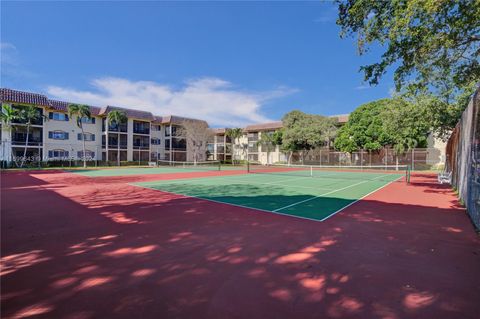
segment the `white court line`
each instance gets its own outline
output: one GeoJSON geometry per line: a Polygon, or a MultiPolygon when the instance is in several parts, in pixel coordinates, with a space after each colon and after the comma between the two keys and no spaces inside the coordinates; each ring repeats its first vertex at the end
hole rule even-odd
{"type": "Polygon", "coordinates": [[[178,196],[182,196],[185,198],[192,198],[212,202],[225,205],[230,205],[251,210],[254,210],[262,212],[284,216],[288,216],[288,217],[317,222],[321,222],[327,219],[333,215],[352,205],[358,201],[379,190],[394,182],[404,177],[400,176],[399,178],[388,183],[374,190],[368,194],[357,200],[347,205],[333,213],[322,219],[318,219],[300,216],[287,213],[283,213],[273,210],[269,210],[258,208],[237,204],[214,200],[196,196],[176,193],[158,189],[151,187],[130,183],[128,185],[151,190],[160,191],[169,194],[178,196]]]}
{"type": "MultiPolygon", "coordinates": [[[[291,181],[299,179],[303,179],[306,177],[304,176],[299,176],[291,178],[285,179],[278,181],[266,183],[261,183],[248,181],[242,182],[245,183],[251,184],[268,185],[275,185],[281,183],[288,182],[286,181],[291,181]]],[[[316,187],[300,186],[294,185],[296,186],[288,185],[280,185],[283,186],[293,188],[302,188],[318,190],[331,190],[331,188],[320,188],[316,187]]],[[[237,175],[232,175],[235,176],[237,175]]],[[[238,182],[240,181],[235,181],[238,182]]]]}
{"type": "Polygon", "coordinates": [[[136,184],[127,184],[129,185],[141,188],[158,191],[169,194],[179,196],[179,195],[185,198],[192,198],[216,203],[226,205],[230,205],[251,210],[254,210],[267,213],[274,214],[306,220],[317,222],[321,222],[321,220],[312,218],[294,215],[292,214],[276,212],[275,211],[258,208],[236,204],[220,201],[205,198],[196,196],[170,192],[153,188],[154,187],[149,187],[136,184]]]}
{"type": "Polygon", "coordinates": [[[359,185],[370,181],[378,179],[378,178],[390,175],[391,174],[386,174],[377,177],[373,179],[367,180],[357,183],[338,189],[333,190],[329,192],[323,193],[319,195],[300,201],[274,210],[274,212],[275,212],[301,204],[315,199],[320,197],[334,193],[340,191],[359,185]]]}
{"type": "Polygon", "coordinates": [[[397,181],[403,178],[405,176],[400,176],[400,177],[394,180],[393,180],[386,184],[374,190],[358,199],[343,207],[339,209],[331,214],[320,220],[320,221],[324,221],[334,215],[342,211],[348,207],[367,197],[372,194],[384,188],[392,183],[397,181]]]}
{"type": "MultiPolygon", "coordinates": [[[[245,180],[253,175],[248,174],[246,175],[229,175],[211,176],[196,178],[193,179],[198,180],[207,180],[213,177],[215,180],[222,179],[228,179],[232,180],[236,183],[248,184],[269,185],[273,185],[284,182],[299,179],[305,178],[305,176],[299,176],[295,177],[267,183],[263,183],[248,181],[243,181],[235,180],[235,178],[245,180]]],[[[162,180],[146,182],[139,182],[142,184],[144,183],[148,185],[149,183],[157,185],[160,184],[180,183],[191,179],[187,178],[186,179],[182,178],[183,179],[167,180],[162,180]]],[[[281,185],[293,188],[305,188],[319,190],[331,190],[331,188],[322,188],[302,186],[281,185]]]]}

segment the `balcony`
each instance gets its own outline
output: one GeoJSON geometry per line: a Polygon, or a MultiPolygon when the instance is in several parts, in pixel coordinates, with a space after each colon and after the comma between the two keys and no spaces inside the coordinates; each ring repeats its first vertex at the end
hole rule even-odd
{"type": "MultiPolygon", "coordinates": [[[[28,146],[42,146],[43,144],[43,142],[41,138],[35,138],[29,137],[28,144],[28,146]]],[[[12,139],[12,144],[15,145],[25,145],[26,143],[26,138],[19,137],[15,137],[15,135],[12,139]]]]}
{"type": "Polygon", "coordinates": [[[149,122],[133,121],[133,133],[136,134],[142,134],[149,135],[150,133],[150,124],[149,122]]]}
{"type": "Polygon", "coordinates": [[[135,149],[149,149],[150,146],[149,143],[133,143],[134,150],[135,149]]]}
{"type": "Polygon", "coordinates": [[[112,123],[108,128],[110,132],[118,132],[127,133],[127,127],[128,127],[126,123],[125,123],[118,125],[114,123],[112,123]]]}
{"type": "Polygon", "coordinates": [[[149,137],[145,136],[134,136],[133,139],[133,148],[136,149],[149,149],[150,145],[150,141],[149,137]]]}
{"type": "MultiPolygon", "coordinates": [[[[37,128],[31,127],[29,131],[28,142],[28,146],[41,146],[43,142],[42,134],[42,130],[41,128],[37,128]]],[[[26,127],[17,127],[13,130],[12,135],[12,144],[17,145],[26,145],[27,136],[26,131],[26,127]]]]}

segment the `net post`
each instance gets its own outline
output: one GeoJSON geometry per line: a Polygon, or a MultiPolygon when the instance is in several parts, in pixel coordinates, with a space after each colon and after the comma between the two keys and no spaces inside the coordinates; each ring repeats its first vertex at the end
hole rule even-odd
{"type": "Polygon", "coordinates": [[[310,176],[313,177],[313,166],[310,166],[310,176]]]}
{"type": "Polygon", "coordinates": [[[407,184],[410,184],[410,165],[407,165],[406,170],[406,180],[407,184]]]}
{"type": "Polygon", "coordinates": [[[218,164],[218,170],[221,171],[221,161],[219,161],[218,164]]]}
{"type": "Polygon", "coordinates": [[[247,173],[250,173],[250,163],[247,159],[247,173]]]}

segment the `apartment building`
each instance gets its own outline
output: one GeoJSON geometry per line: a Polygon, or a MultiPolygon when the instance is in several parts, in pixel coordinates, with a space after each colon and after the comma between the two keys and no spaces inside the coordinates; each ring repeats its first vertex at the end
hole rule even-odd
{"type": "MultiPolygon", "coordinates": [[[[246,126],[243,130],[243,135],[235,140],[232,146],[231,139],[226,134],[227,129],[223,128],[214,130],[215,137],[209,147],[211,151],[211,159],[222,160],[229,160],[233,158],[236,160],[246,160],[254,162],[259,162],[263,164],[270,164],[280,162],[286,162],[288,159],[286,154],[280,150],[280,146],[272,146],[262,145],[257,142],[261,139],[262,134],[271,134],[277,130],[281,129],[284,125],[280,120],[273,122],[263,123],[246,126]]],[[[338,124],[343,126],[348,120],[348,114],[331,116],[338,119],[338,124]]]]}
{"type": "Polygon", "coordinates": [[[13,120],[10,126],[2,125],[0,132],[0,139],[2,143],[0,150],[0,159],[6,161],[10,161],[16,156],[23,156],[26,145],[27,157],[35,157],[45,160],[83,159],[83,141],[86,145],[86,154],[87,159],[113,162],[136,161],[153,161],[159,159],[163,160],[182,161],[192,160],[192,155],[187,146],[185,138],[180,135],[181,130],[178,129],[185,120],[196,121],[200,120],[171,115],[165,116],[158,116],[148,112],[114,106],[89,106],[92,117],[88,119],[82,119],[84,132],[83,136],[81,130],[76,124],[76,120],[68,117],[68,105],[73,102],[61,101],[50,99],[45,95],[2,88],[0,92],[0,103],[9,105],[18,110],[28,105],[36,107],[38,114],[37,119],[31,124],[27,146],[27,126],[18,119],[13,120]],[[110,123],[107,119],[108,114],[115,110],[122,111],[128,119],[123,123],[110,123]]]}
{"type": "MultiPolygon", "coordinates": [[[[236,160],[246,160],[263,164],[271,164],[284,162],[288,162],[288,154],[281,151],[279,146],[270,146],[268,150],[266,145],[262,145],[257,142],[261,139],[262,134],[270,134],[282,128],[282,122],[277,121],[246,126],[243,130],[243,135],[234,141],[233,145],[226,134],[227,128],[215,129],[214,132],[215,136],[209,145],[210,159],[221,160],[229,160],[233,158],[236,160]]],[[[396,159],[393,150],[383,150],[372,159],[367,158],[372,155],[365,151],[361,151],[350,154],[345,153],[326,148],[309,151],[304,159],[305,163],[309,163],[319,165],[338,165],[343,163],[353,165],[382,165],[386,163],[395,164],[396,159]]],[[[446,157],[445,153],[446,143],[430,134],[428,138],[428,147],[423,149],[416,149],[410,150],[404,154],[402,160],[404,164],[408,164],[412,167],[433,167],[443,165],[446,157]]],[[[349,114],[331,115],[336,119],[339,127],[348,122],[349,114]]],[[[292,160],[297,162],[301,161],[297,153],[292,160]]]]}

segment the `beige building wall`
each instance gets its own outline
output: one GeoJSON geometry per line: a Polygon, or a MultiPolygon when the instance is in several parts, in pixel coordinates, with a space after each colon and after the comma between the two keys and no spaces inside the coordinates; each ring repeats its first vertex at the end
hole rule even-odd
{"type": "MultiPolygon", "coordinates": [[[[78,134],[81,133],[81,129],[76,124],[76,117],[70,119],[67,121],[62,121],[50,119],[44,122],[43,136],[44,152],[43,156],[44,160],[48,160],[48,152],[51,150],[59,150],[61,149],[69,152],[69,157],[74,158],[78,158],[78,152],[83,150],[83,141],[78,139],[78,134]],[[49,132],[53,132],[58,131],[66,132],[70,135],[68,140],[60,140],[49,138],[49,132]]],[[[86,151],[91,151],[95,153],[94,159],[101,159],[102,154],[102,119],[99,117],[95,117],[95,124],[83,123],[84,133],[90,133],[95,135],[95,141],[85,141],[86,151]]],[[[67,114],[64,112],[48,110],[44,110],[46,117],[51,112],[56,113],[67,114]]]]}

